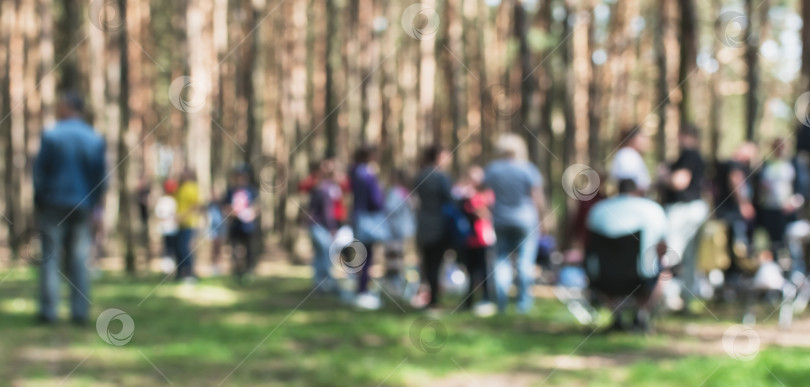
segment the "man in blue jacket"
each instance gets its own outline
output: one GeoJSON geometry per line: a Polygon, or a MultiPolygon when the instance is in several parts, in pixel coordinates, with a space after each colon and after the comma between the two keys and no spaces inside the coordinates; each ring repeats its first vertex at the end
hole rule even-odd
{"type": "Polygon", "coordinates": [[[52,129],[44,131],[41,138],[41,147],[34,165],[34,199],[37,225],[43,236],[43,258],[41,264],[39,298],[39,322],[52,323],[57,319],[57,308],[59,297],[60,269],[63,247],[66,255],[69,278],[72,287],[71,300],[71,321],[77,324],[85,324],[89,316],[90,297],[89,281],[86,264],[92,241],[92,213],[94,208],[101,205],[105,185],[105,143],[102,137],[90,126],[82,120],[83,102],[79,95],[69,92],[63,95],[57,107],[58,122],[52,129]]]}

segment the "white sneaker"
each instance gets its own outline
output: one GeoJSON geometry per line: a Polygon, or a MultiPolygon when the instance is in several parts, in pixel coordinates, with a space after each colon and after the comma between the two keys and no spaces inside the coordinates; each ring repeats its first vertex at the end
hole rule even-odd
{"type": "Polygon", "coordinates": [[[175,269],[175,260],[170,257],[163,257],[161,260],[160,264],[160,268],[161,270],[164,274],[168,274],[172,273],[175,269]]]}
{"type": "Polygon", "coordinates": [[[378,310],[381,306],[381,301],[379,297],[375,295],[368,293],[363,293],[356,296],[355,302],[355,306],[362,309],[371,310],[378,310]]]}
{"type": "Polygon", "coordinates": [[[475,305],[473,309],[474,315],[478,317],[491,317],[497,313],[497,308],[493,303],[489,302],[483,302],[475,305]]]}

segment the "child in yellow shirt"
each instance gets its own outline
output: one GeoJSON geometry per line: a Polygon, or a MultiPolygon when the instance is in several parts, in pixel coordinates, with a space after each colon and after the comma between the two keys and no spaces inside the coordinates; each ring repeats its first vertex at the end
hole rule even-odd
{"type": "Polygon", "coordinates": [[[186,278],[196,279],[194,271],[194,259],[191,244],[199,222],[199,211],[202,204],[198,185],[196,181],[196,174],[192,171],[186,169],[181,176],[179,188],[175,194],[175,198],[177,203],[177,217],[179,229],[177,236],[177,279],[186,278]]]}

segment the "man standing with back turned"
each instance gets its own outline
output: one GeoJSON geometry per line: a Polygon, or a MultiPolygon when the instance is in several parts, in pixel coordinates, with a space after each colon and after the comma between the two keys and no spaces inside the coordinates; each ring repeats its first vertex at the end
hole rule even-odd
{"type": "Polygon", "coordinates": [[[105,141],[81,118],[84,106],[80,96],[68,91],[61,98],[57,108],[58,121],[53,128],[42,133],[41,147],[34,166],[34,181],[36,222],[43,236],[43,259],[41,265],[39,291],[39,323],[54,323],[57,319],[61,260],[63,248],[66,254],[68,275],[71,285],[71,321],[76,324],[85,324],[89,316],[89,279],[86,265],[92,241],[92,210],[101,204],[105,185],[105,141]]]}

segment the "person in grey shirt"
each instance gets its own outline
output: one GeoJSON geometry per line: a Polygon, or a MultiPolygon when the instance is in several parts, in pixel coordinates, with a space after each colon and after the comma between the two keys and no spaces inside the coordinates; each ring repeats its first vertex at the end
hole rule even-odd
{"type": "Polygon", "coordinates": [[[498,309],[501,314],[505,311],[509,289],[513,280],[512,264],[509,257],[514,253],[516,257],[518,276],[518,312],[527,314],[533,303],[530,288],[534,280],[534,270],[540,229],[540,216],[545,203],[542,187],[543,179],[537,168],[526,160],[526,145],[522,138],[513,134],[502,135],[497,144],[498,159],[492,162],[486,167],[484,185],[492,189],[495,195],[495,201],[491,209],[493,225],[495,229],[497,258],[494,267],[494,279],[498,309]]]}
{"type": "Polygon", "coordinates": [[[449,164],[450,154],[446,149],[439,145],[434,145],[424,151],[422,169],[417,177],[415,190],[419,199],[419,209],[417,215],[417,230],[416,241],[422,257],[422,274],[430,289],[430,298],[427,307],[434,308],[438,306],[439,296],[439,273],[444,254],[449,247],[448,239],[449,235],[443,219],[442,210],[445,205],[451,202],[452,198],[451,194],[452,184],[451,178],[444,172],[444,168],[449,164]]]}

